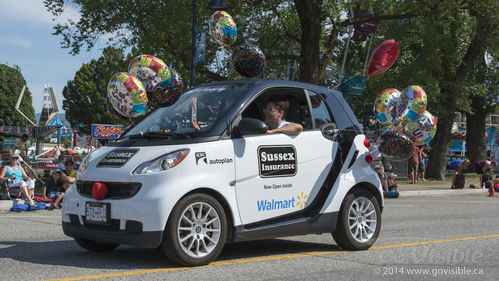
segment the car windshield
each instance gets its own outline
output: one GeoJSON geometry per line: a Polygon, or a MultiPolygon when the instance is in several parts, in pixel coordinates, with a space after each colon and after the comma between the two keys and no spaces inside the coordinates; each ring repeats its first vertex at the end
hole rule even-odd
{"type": "Polygon", "coordinates": [[[159,108],[150,114],[123,136],[123,138],[146,137],[163,137],[184,138],[203,137],[220,119],[240,96],[249,88],[249,84],[240,83],[242,84],[218,85],[199,87],[189,91],[182,95],[177,102],[170,106],[159,108]]]}

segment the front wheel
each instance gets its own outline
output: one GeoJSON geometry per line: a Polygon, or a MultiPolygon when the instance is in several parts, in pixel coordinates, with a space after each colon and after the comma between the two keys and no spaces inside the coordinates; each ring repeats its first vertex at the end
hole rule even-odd
{"type": "Polygon", "coordinates": [[[344,249],[353,250],[365,250],[372,246],[376,240],[379,234],[381,226],[381,211],[378,201],[374,195],[366,189],[353,189],[345,198],[339,213],[337,225],[337,229],[332,234],[338,245],[344,249]]]}
{"type": "Polygon", "coordinates": [[[163,250],[170,260],[182,266],[198,266],[207,264],[216,258],[220,253],[225,243],[227,232],[227,225],[226,216],[223,208],[219,202],[211,196],[204,194],[192,194],[180,200],[173,210],[167,224],[162,246],[163,250]]]}
{"type": "Polygon", "coordinates": [[[119,244],[103,243],[96,242],[94,241],[79,237],[75,237],[74,239],[77,243],[78,245],[87,250],[98,252],[110,251],[114,249],[119,246],[119,244]]]}

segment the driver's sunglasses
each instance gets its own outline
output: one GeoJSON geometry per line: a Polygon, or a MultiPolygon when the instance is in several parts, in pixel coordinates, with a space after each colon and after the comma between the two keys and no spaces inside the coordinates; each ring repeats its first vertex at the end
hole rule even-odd
{"type": "Polygon", "coordinates": [[[261,110],[265,113],[266,112],[274,112],[278,113],[280,111],[274,107],[270,108],[264,108],[261,110]]]}

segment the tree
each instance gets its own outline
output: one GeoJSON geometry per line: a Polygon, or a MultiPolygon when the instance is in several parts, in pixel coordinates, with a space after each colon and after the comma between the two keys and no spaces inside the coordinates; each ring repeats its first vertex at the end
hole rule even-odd
{"type": "MultiPolygon", "coordinates": [[[[27,126],[32,125],[15,110],[15,106],[23,86],[27,84],[18,66],[10,67],[4,64],[0,64],[0,126],[27,126]]],[[[33,121],[34,120],[34,109],[32,106],[32,98],[28,87],[26,88],[20,106],[20,110],[29,118],[33,121]]]]}
{"type": "MultiPolygon", "coordinates": [[[[475,61],[473,69],[475,70],[467,82],[467,89],[470,93],[471,103],[470,108],[466,113],[467,132],[466,136],[467,152],[467,158],[473,163],[481,159],[486,159],[485,129],[485,119],[487,115],[492,113],[497,110],[497,104],[499,96],[499,63],[493,60],[487,63],[484,56],[489,56],[493,59],[494,57],[487,52],[483,52],[479,59],[475,61]]],[[[490,41],[499,41],[497,36],[491,36],[490,41]]],[[[499,50],[496,50],[496,57],[499,50]]],[[[492,51],[492,47],[487,49],[492,51]]],[[[493,42],[497,44],[499,42],[493,42]]]]}
{"type": "MultiPolygon", "coordinates": [[[[424,3],[419,5],[403,2],[396,5],[385,5],[386,0],[378,2],[389,8],[380,15],[363,18],[356,16],[344,20],[344,11],[351,4],[341,1],[298,0],[294,1],[269,0],[265,1],[229,1],[229,11],[235,19],[238,29],[237,45],[245,42],[258,45],[264,51],[267,61],[266,71],[262,76],[268,78],[284,78],[289,64],[296,60],[300,62],[299,80],[322,85],[327,67],[336,50],[336,39],[345,28],[354,24],[376,20],[393,20],[425,15],[436,11],[440,4],[432,5],[424,3]],[[416,10],[420,13],[405,13],[406,10],[416,10]]],[[[62,46],[69,49],[72,54],[78,54],[85,45],[90,50],[101,35],[109,34],[110,44],[125,48],[135,47],[135,55],[146,53],[158,56],[177,68],[185,79],[190,66],[192,6],[190,2],[177,0],[163,1],[159,0],[141,1],[97,1],[84,0],[80,1],[44,0],[45,7],[57,17],[64,11],[64,5],[72,5],[82,13],[79,20],[56,25],[54,35],[62,35],[62,46]]],[[[197,68],[197,81],[223,80],[237,75],[231,72],[229,65],[230,50],[223,48],[225,55],[220,70],[215,55],[216,50],[222,50],[212,40],[208,40],[206,56],[207,66],[197,68]]],[[[198,18],[198,29],[208,28],[208,21],[213,11],[208,11],[204,5],[199,5],[198,18]]],[[[358,0],[356,4],[355,15],[359,15],[362,1],[358,0]]]]}
{"type": "Polygon", "coordinates": [[[121,50],[112,47],[108,47],[103,50],[102,56],[98,59],[85,64],[76,72],[74,79],[69,81],[63,90],[63,95],[65,99],[63,102],[63,108],[66,112],[66,118],[71,125],[71,127],[81,133],[89,135],[91,130],[91,124],[128,124],[124,121],[118,120],[111,115],[106,107],[107,83],[112,76],[121,71],[127,70],[128,65],[128,61],[121,50]]]}
{"type": "Polygon", "coordinates": [[[427,175],[429,178],[443,179],[445,174],[445,157],[448,149],[454,114],[460,108],[456,97],[456,93],[463,93],[466,98],[464,81],[470,71],[474,61],[479,54],[483,54],[483,50],[485,43],[495,30],[498,23],[497,3],[490,2],[491,6],[482,6],[478,3],[477,6],[471,6],[465,11],[456,11],[454,15],[456,16],[454,21],[450,20],[449,33],[450,37],[448,42],[452,42],[452,48],[457,49],[455,57],[442,56],[442,68],[445,72],[442,77],[443,79],[439,81],[441,93],[437,101],[442,105],[440,111],[437,132],[430,153],[430,158],[427,175]],[[458,27],[463,23],[459,21],[463,16],[468,19],[463,22],[469,24],[462,29],[458,27]],[[464,35],[466,31],[469,31],[469,36],[463,40],[464,35]]]}

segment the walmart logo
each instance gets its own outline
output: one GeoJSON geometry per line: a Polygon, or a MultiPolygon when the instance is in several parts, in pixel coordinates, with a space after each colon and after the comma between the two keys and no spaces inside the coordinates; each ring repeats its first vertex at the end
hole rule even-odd
{"type": "Polygon", "coordinates": [[[286,200],[274,200],[276,199],[268,200],[261,200],[257,201],[257,205],[258,209],[259,212],[276,210],[280,209],[284,209],[298,207],[301,209],[306,206],[306,200],[308,197],[308,195],[304,195],[302,191],[301,195],[296,196],[296,200],[295,197],[290,198],[292,199],[286,200]]]}

